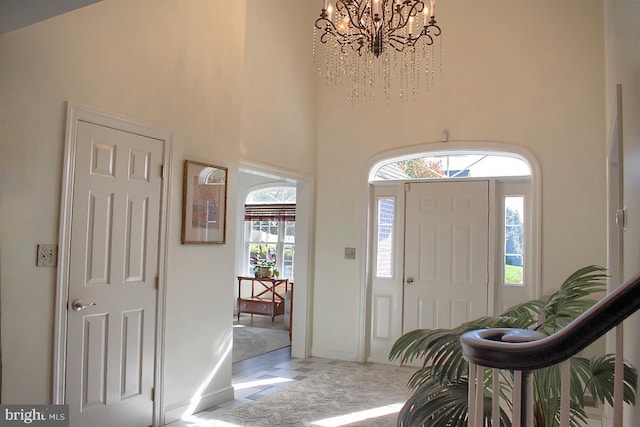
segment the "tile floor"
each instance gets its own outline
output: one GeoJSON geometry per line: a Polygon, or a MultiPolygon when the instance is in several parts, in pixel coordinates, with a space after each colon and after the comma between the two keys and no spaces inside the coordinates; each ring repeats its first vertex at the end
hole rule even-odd
{"type": "MultiPolygon", "coordinates": [[[[169,427],[203,427],[210,426],[213,420],[226,412],[257,400],[264,396],[282,389],[312,374],[339,364],[347,364],[354,363],[313,357],[308,359],[292,359],[278,363],[269,368],[244,375],[234,376],[232,382],[235,389],[235,399],[217,406],[193,415],[189,420],[181,420],[168,424],[169,427]]],[[[597,414],[588,421],[587,427],[605,427],[597,414]]],[[[288,348],[276,351],[286,355],[289,351],[288,348]]]]}
{"type": "MultiPolygon", "coordinates": [[[[308,359],[290,359],[276,364],[269,368],[245,375],[233,376],[232,383],[235,390],[235,399],[196,414],[188,420],[181,420],[168,424],[169,427],[187,427],[206,426],[219,416],[233,409],[257,400],[262,397],[287,387],[295,382],[303,379],[310,375],[340,364],[350,364],[354,363],[313,357],[308,359]]],[[[275,352],[289,353],[289,347],[275,352]]]]}
{"type": "MultiPolygon", "coordinates": [[[[268,354],[236,363],[233,368],[232,384],[235,390],[235,399],[193,415],[190,419],[176,421],[167,425],[169,427],[206,427],[212,425],[212,421],[226,412],[257,400],[264,396],[275,392],[311,375],[339,364],[353,364],[353,362],[347,362],[313,357],[308,359],[290,359],[290,348],[286,347],[268,354]]],[[[249,316],[245,317],[241,316],[240,323],[260,327],[282,327],[277,325],[272,325],[269,318],[255,315],[252,321],[249,316]]],[[[598,414],[593,413],[586,427],[606,427],[606,423],[602,423],[598,414]]],[[[371,366],[373,369],[384,365],[371,366]]]]}

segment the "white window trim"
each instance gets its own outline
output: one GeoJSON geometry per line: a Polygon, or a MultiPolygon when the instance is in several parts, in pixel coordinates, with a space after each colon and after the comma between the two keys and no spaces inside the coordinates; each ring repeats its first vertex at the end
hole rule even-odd
{"type": "MultiPolygon", "coordinates": [[[[242,274],[253,275],[253,271],[249,271],[250,257],[250,243],[249,239],[251,230],[249,222],[244,220],[244,210],[242,210],[241,220],[244,224],[243,228],[242,237],[243,249],[241,259],[241,265],[238,267],[241,268],[242,274]]],[[[288,182],[282,181],[275,181],[252,186],[247,189],[242,202],[243,207],[250,195],[258,191],[262,191],[274,188],[279,188],[286,187],[295,189],[297,192],[297,187],[288,182]]],[[[279,238],[276,247],[276,258],[277,260],[276,267],[281,274],[284,274],[284,248],[285,242],[280,237],[284,238],[285,226],[284,221],[279,221],[279,227],[278,234],[279,238]]],[[[296,240],[294,236],[294,254],[293,267],[295,276],[295,252],[296,240]]],[[[294,277],[289,277],[290,281],[294,277]]]]}

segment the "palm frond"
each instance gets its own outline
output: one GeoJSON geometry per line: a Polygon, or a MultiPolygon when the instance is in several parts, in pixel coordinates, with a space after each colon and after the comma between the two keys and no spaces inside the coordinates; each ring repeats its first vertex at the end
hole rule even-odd
{"type": "Polygon", "coordinates": [[[580,315],[586,310],[596,303],[596,299],[587,298],[595,293],[606,291],[606,269],[599,266],[591,265],[578,270],[567,278],[563,283],[558,291],[551,295],[545,304],[542,310],[543,319],[540,325],[536,329],[541,332],[550,335],[561,329],[580,315]]]}
{"type": "MultiPolygon", "coordinates": [[[[436,381],[427,381],[409,398],[400,412],[397,425],[401,427],[431,427],[435,426],[444,427],[466,427],[468,419],[468,381],[464,379],[460,381],[444,385],[436,381]]],[[[485,393],[484,400],[485,425],[491,425],[491,396],[485,393]]],[[[501,409],[500,418],[500,427],[510,427],[511,423],[507,414],[501,409]]]]}
{"type": "MultiPolygon", "coordinates": [[[[608,354],[603,356],[594,357],[590,359],[579,357],[572,358],[572,374],[576,374],[572,379],[572,384],[576,382],[579,386],[579,393],[584,394],[587,390],[594,399],[602,403],[607,403],[613,406],[613,400],[615,360],[615,355],[608,354]]],[[[623,371],[623,401],[633,406],[635,403],[635,393],[637,382],[637,373],[635,368],[625,361],[623,371]]]]}

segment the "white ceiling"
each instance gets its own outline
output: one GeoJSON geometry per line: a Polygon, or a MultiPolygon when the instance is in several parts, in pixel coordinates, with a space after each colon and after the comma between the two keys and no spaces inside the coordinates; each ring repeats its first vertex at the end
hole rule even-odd
{"type": "Polygon", "coordinates": [[[95,3],[102,0],[0,0],[0,34],[9,32],[34,23],[95,3]]]}

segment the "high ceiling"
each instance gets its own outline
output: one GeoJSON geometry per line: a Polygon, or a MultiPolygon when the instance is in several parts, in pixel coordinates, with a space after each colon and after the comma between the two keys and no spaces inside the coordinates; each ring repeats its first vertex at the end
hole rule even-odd
{"type": "Polygon", "coordinates": [[[34,23],[95,3],[102,0],[0,0],[0,34],[9,32],[34,23]]]}

